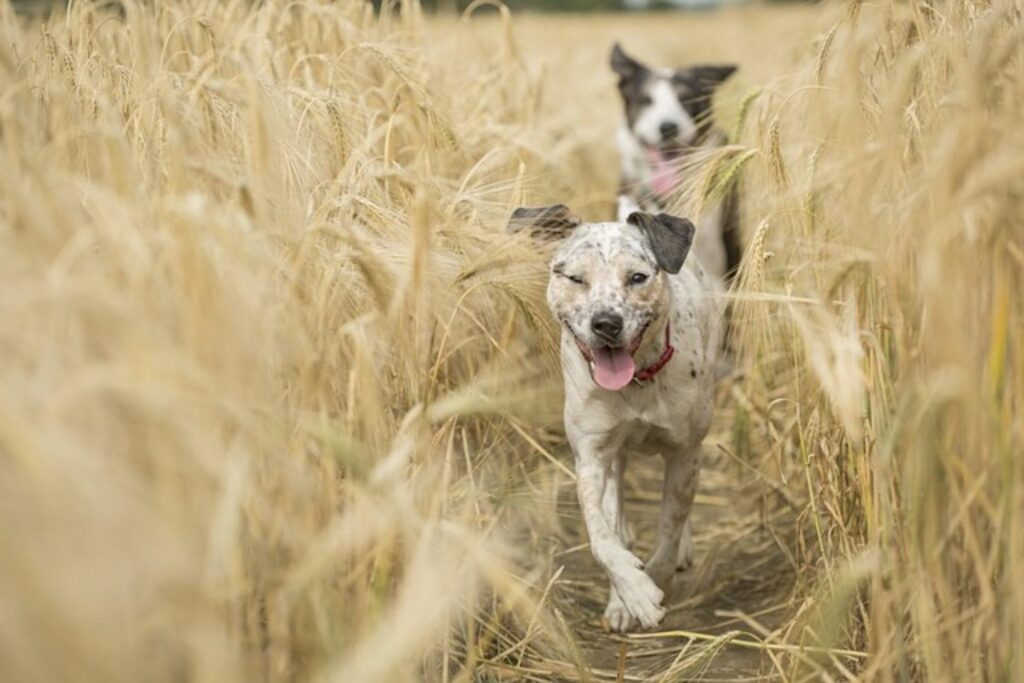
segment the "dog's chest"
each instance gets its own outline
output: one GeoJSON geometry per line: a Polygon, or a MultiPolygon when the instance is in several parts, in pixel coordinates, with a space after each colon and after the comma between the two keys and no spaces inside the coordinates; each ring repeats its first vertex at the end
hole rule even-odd
{"type": "Polygon", "coordinates": [[[671,392],[659,391],[654,388],[642,389],[638,394],[623,402],[618,411],[620,420],[614,428],[618,433],[614,440],[619,441],[628,450],[640,453],[656,453],[682,446],[690,442],[700,430],[700,425],[693,423],[703,417],[699,399],[700,389],[696,382],[676,383],[671,392]]]}
{"type": "Polygon", "coordinates": [[[622,425],[622,433],[621,437],[623,446],[627,451],[643,454],[653,454],[678,447],[684,435],[679,433],[678,424],[674,428],[661,419],[652,420],[650,415],[625,421],[622,425]]]}

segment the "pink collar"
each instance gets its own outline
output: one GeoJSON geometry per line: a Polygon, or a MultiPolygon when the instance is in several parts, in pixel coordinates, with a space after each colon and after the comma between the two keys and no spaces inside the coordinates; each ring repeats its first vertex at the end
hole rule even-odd
{"type": "Polygon", "coordinates": [[[666,321],[665,338],[665,348],[660,357],[651,365],[635,372],[633,379],[638,382],[643,382],[653,379],[668,363],[673,357],[675,350],[670,341],[670,324],[666,321]]]}

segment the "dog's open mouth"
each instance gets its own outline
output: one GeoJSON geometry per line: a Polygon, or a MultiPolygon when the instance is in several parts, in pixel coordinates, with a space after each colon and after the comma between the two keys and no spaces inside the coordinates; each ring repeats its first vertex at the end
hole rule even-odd
{"type": "Polygon", "coordinates": [[[669,195],[676,189],[680,181],[680,168],[679,159],[685,150],[683,146],[675,143],[669,145],[662,145],[654,147],[647,147],[648,161],[652,170],[650,182],[654,192],[660,195],[669,195]]]}
{"type": "Polygon", "coordinates": [[[626,345],[617,347],[605,345],[593,347],[586,344],[574,335],[574,339],[581,352],[590,364],[592,377],[598,385],[607,390],[614,391],[619,391],[631,382],[636,372],[636,365],[632,355],[639,349],[646,327],[626,345]]]}

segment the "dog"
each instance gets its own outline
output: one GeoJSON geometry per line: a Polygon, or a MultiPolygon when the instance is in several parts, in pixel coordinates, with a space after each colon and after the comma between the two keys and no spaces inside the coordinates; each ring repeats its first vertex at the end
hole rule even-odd
{"type": "MultiPolygon", "coordinates": [[[[611,68],[618,77],[618,89],[624,105],[624,117],[616,133],[621,167],[618,216],[621,221],[635,210],[656,212],[664,209],[681,182],[681,165],[694,150],[706,150],[727,144],[727,137],[713,125],[711,99],[716,89],[736,71],[736,65],[698,65],[676,70],[651,68],[627,55],[618,43],[611,52],[611,68]]],[[[738,268],[742,252],[739,238],[737,193],[732,189],[725,198],[698,219],[695,252],[707,270],[726,284],[738,268]]]]}
{"type": "Polygon", "coordinates": [[[561,327],[561,360],[565,390],[564,421],[575,462],[577,491],[594,557],[610,578],[610,596],[604,616],[611,631],[624,632],[636,625],[653,629],[666,614],[662,602],[675,571],[690,566],[693,554],[689,515],[697,487],[701,444],[711,424],[714,401],[713,367],[720,344],[721,286],[690,253],[696,230],[691,221],[662,213],[633,212],[624,221],[584,223],[563,204],[549,207],[516,209],[508,226],[510,232],[529,231],[534,237],[556,242],[547,290],[548,305],[561,327]],[[632,552],[623,509],[623,473],[629,454],[662,454],[665,470],[656,549],[645,564],[632,552]]]}

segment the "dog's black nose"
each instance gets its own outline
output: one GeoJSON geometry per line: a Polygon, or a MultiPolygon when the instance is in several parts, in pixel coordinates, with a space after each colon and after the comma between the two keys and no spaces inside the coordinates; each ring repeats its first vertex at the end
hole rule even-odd
{"type": "Polygon", "coordinates": [[[601,312],[593,316],[591,323],[592,329],[596,335],[606,341],[614,343],[617,339],[623,328],[623,318],[619,315],[606,312],[601,312]]]}
{"type": "Polygon", "coordinates": [[[666,121],[666,122],[661,123],[659,129],[663,139],[667,140],[675,138],[679,133],[679,125],[673,122],[666,121]]]}

